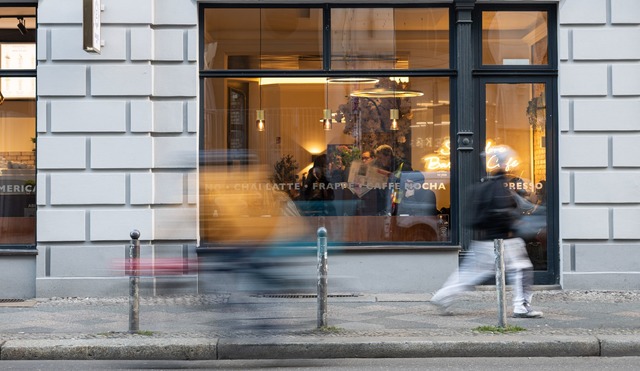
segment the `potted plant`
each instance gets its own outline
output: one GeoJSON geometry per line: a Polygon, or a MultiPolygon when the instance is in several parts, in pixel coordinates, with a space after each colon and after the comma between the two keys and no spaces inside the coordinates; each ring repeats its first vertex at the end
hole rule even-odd
{"type": "Polygon", "coordinates": [[[292,155],[288,154],[281,157],[281,159],[274,164],[274,172],[271,180],[278,185],[283,184],[285,185],[284,190],[290,197],[295,198],[297,194],[297,190],[295,189],[296,177],[296,173],[299,166],[297,162],[292,155]]]}

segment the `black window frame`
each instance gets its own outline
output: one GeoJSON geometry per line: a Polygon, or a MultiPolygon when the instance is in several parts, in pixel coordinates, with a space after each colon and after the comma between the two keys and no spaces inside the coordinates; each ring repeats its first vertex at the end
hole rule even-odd
{"type": "MultiPolygon", "coordinates": [[[[450,178],[450,241],[391,242],[379,243],[333,243],[329,241],[330,245],[338,245],[356,250],[360,249],[370,251],[372,247],[381,250],[402,250],[415,251],[423,247],[430,250],[459,248],[459,215],[455,210],[459,210],[457,157],[452,154],[457,153],[456,143],[453,139],[457,130],[456,102],[457,66],[458,65],[456,47],[457,43],[455,11],[454,4],[448,3],[421,4],[417,3],[353,3],[297,4],[284,3],[270,4],[253,3],[249,4],[219,3],[200,3],[198,9],[199,31],[199,76],[200,98],[200,133],[204,133],[204,105],[202,100],[204,96],[204,80],[208,78],[216,78],[245,77],[249,78],[266,77],[309,77],[332,78],[359,76],[366,77],[387,77],[400,75],[410,77],[449,77],[451,97],[450,112],[451,163],[450,178]],[[200,47],[204,44],[204,15],[206,9],[239,8],[259,9],[292,8],[323,8],[323,33],[322,70],[272,70],[266,69],[254,70],[248,69],[204,70],[204,48],[200,47]],[[447,8],[449,13],[449,68],[439,69],[412,69],[402,70],[392,69],[370,70],[331,70],[331,8],[360,8],[364,9],[375,8],[447,8]]],[[[204,136],[199,134],[199,148],[204,148],[204,136]]],[[[200,241],[201,246],[214,245],[208,241],[200,241]]]]}
{"type": "MultiPolygon", "coordinates": [[[[484,144],[484,128],[483,121],[485,113],[484,101],[486,84],[525,83],[545,83],[546,113],[546,134],[545,143],[547,150],[547,241],[547,271],[534,270],[534,284],[549,284],[554,285],[559,283],[559,233],[558,229],[559,221],[559,208],[558,179],[559,175],[558,156],[559,129],[558,124],[558,42],[557,17],[558,11],[557,4],[546,3],[544,4],[476,4],[473,13],[472,33],[474,37],[474,68],[472,73],[474,82],[474,101],[477,102],[474,115],[476,117],[479,142],[484,144]],[[547,11],[548,65],[482,65],[482,13],[486,11],[547,11]]],[[[478,153],[477,169],[482,169],[484,164],[478,153]]]]}
{"type": "MultiPolygon", "coordinates": [[[[13,30],[0,31],[0,42],[5,43],[32,43],[36,45],[36,66],[32,69],[0,69],[0,78],[33,78],[37,80],[37,67],[38,63],[37,52],[37,2],[32,3],[24,2],[19,3],[7,3],[0,4],[1,8],[32,8],[36,13],[32,16],[24,16],[24,18],[31,18],[35,19],[36,29],[29,29],[25,35],[20,34],[17,28],[13,30]]],[[[18,244],[14,243],[0,244],[0,254],[6,254],[11,255],[20,254],[33,255],[37,245],[37,215],[36,218],[36,227],[34,233],[34,244],[18,244]]],[[[33,103],[37,103],[38,98],[37,89],[37,82],[36,85],[36,94],[33,103]]],[[[17,16],[9,14],[2,17],[6,18],[17,18],[17,16]]],[[[37,208],[37,189],[33,191],[36,198],[36,210],[37,208]]],[[[37,128],[33,135],[37,140],[37,128]]],[[[36,178],[38,170],[36,166],[35,171],[36,178]]],[[[35,151],[37,165],[37,150],[36,153],[35,151]]],[[[16,99],[20,101],[25,99],[16,99]]],[[[37,116],[33,119],[37,120],[37,116]]]]}

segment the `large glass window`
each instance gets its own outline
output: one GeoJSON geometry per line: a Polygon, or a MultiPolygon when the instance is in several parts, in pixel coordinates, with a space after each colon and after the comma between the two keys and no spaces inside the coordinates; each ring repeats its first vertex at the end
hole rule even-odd
{"type": "Polygon", "coordinates": [[[311,8],[265,8],[261,9],[216,8],[204,10],[204,68],[217,70],[250,69],[300,70],[311,69],[320,69],[322,65],[322,10],[311,8]]]}
{"type": "MultiPolygon", "coordinates": [[[[280,217],[284,211],[307,218],[309,226],[325,225],[333,241],[349,243],[370,243],[412,241],[449,241],[450,187],[450,99],[448,78],[408,77],[378,77],[346,80],[282,78],[215,78],[205,79],[205,106],[203,159],[201,166],[203,185],[203,240],[215,240],[219,235],[224,206],[231,198],[241,205],[244,216],[262,222],[274,212],[280,217]],[[259,110],[264,112],[263,132],[255,124],[259,110]],[[322,161],[322,182],[310,181],[315,177],[319,162],[322,161]],[[272,209],[276,200],[288,207],[272,209]],[[326,113],[328,122],[321,122],[326,113]]],[[[297,223],[283,223],[278,227],[283,235],[296,234],[297,223]]],[[[312,233],[301,238],[311,240],[316,236],[312,233]]]]}
{"type": "Polygon", "coordinates": [[[482,16],[482,64],[487,65],[545,65],[549,64],[548,55],[548,13],[544,11],[483,11],[482,16]]]}
{"type": "Polygon", "coordinates": [[[35,79],[36,60],[35,43],[35,7],[0,7],[0,246],[27,245],[35,245],[35,182],[36,178],[35,163],[36,122],[35,79]]]}
{"type": "Polygon", "coordinates": [[[332,69],[404,69],[449,68],[449,8],[339,8],[331,10],[332,69]]]}
{"type": "Polygon", "coordinates": [[[396,8],[354,9],[337,7],[323,13],[322,9],[252,8],[204,8],[202,95],[204,111],[201,141],[200,183],[201,239],[204,244],[262,242],[288,240],[315,242],[317,226],[326,226],[332,243],[369,245],[420,242],[450,242],[451,173],[450,150],[450,77],[430,75],[427,69],[449,69],[449,8],[396,8]],[[344,70],[354,70],[352,75],[344,76],[344,70]],[[380,71],[377,76],[370,75],[373,69],[380,71]],[[388,72],[402,69],[403,74],[388,72]],[[331,35],[329,43],[322,35],[331,35]]]}
{"type": "Polygon", "coordinates": [[[488,173],[496,165],[492,149],[496,145],[505,144],[514,149],[518,156],[511,159],[507,167],[509,182],[504,185],[516,193],[523,221],[541,227],[529,235],[524,236],[529,256],[536,270],[547,270],[547,228],[545,227],[547,218],[547,162],[546,99],[545,84],[519,83],[509,84],[486,84],[486,120],[485,135],[486,167],[488,173]]]}

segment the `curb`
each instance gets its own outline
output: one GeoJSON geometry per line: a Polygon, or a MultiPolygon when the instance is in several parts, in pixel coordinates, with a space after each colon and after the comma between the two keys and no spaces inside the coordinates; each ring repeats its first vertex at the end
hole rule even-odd
{"type": "Polygon", "coordinates": [[[490,337],[449,337],[436,337],[426,340],[422,338],[386,338],[373,341],[369,338],[325,339],[302,339],[277,342],[272,339],[244,339],[234,340],[220,339],[218,346],[218,359],[243,359],[340,358],[426,358],[449,357],[536,357],[579,356],[598,356],[600,352],[599,340],[592,336],[512,337],[508,338],[490,337]]]}
{"type": "Polygon", "coordinates": [[[386,337],[373,341],[369,338],[252,338],[232,339],[182,338],[130,339],[69,339],[47,340],[8,340],[0,348],[0,360],[192,360],[277,359],[370,358],[426,358],[449,357],[604,357],[640,356],[640,339],[632,335],[590,336],[480,336],[469,337],[398,338],[386,337]]]}
{"type": "Polygon", "coordinates": [[[0,348],[0,360],[213,360],[217,359],[216,348],[217,339],[179,338],[159,338],[155,339],[69,339],[47,340],[8,340],[0,348]]]}

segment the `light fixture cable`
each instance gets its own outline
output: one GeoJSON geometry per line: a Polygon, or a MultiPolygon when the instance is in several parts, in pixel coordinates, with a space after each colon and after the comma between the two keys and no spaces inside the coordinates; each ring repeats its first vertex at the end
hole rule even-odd
{"type": "Polygon", "coordinates": [[[329,107],[329,80],[327,77],[325,88],[326,86],[326,107],[323,111],[323,120],[322,118],[323,129],[326,131],[332,130],[332,115],[331,110],[329,107]]]}
{"type": "MultiPolygon", "coordinates": [[[[393,96],[392,100],[393,104],[390,110],[390,120],[391,118],[390,127],[390,131],[398,131],[399,129],[398,121],[399,117],[399,111],[397,103],[396,95],[396,91],[399,84],[394,77],[390,79],[393,89],[393,96]]],[[[395,7],[392,12],[393,23],[392,21],[394,30],[393,35],[393,56],[392,60],[394,64],[393,67],[394,71],[396,67],[395,63],[396,57],[396,48],[395,25],[395,7]]]]}
{"type": "MultiPolygon", "coordinates": [[[[264,111],[262,108],[262,89],[261,78],[260,76],[258,81],[259,89],[259,108],[256,112],[256,125],[257,131],[261,132],[265,131],[265,118],[264,111]]],[[[261,44],[262,46],[262,7],[259,10],[259,51],[258,58],[259,70],[261,70],[262,49],[261,44]]]]}

